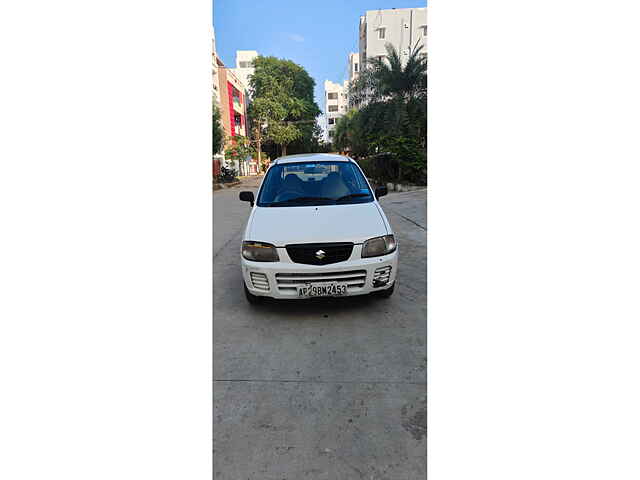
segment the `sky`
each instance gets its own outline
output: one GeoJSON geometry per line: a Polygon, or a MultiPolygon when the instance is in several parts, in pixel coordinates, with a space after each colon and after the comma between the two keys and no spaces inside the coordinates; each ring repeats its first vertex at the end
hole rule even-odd
{"type": "Polygon", "coordinates": [[[316,82],[315,99],[320,109],[324,110],[324,81],[341,82],[348,78],[348,52],[358,52],[358,34],[359,18],[368,10],[399,8],[426,7],[427,0],[213,0],[213,22],[215,30],[217,53],[227,67],[235,67],[235,50],[256,50],[261,55],[289,59],[302,66],[316,82]]]}

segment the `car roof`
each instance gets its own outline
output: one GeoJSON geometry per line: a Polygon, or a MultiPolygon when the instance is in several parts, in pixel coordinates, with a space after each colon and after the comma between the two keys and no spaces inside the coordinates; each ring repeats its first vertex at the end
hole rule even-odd
{"type": "Polygon", "coordinates": [[[278,165],[282,164],[304,162],[333,161],[345,162],[349,162],[352,160],[350,158],[342,155],[333,154],[317,153],[306,153],[302,154],[290,155],[277,158],[273,163],[278,165]]]}

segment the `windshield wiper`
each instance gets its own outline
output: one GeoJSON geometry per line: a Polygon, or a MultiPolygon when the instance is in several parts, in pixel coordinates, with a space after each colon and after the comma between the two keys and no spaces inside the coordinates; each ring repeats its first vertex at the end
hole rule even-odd
{"type": "Polygon", "coordinates": [[[353,193],[346,195],[339,198],[335,201],[338,202],[354,198],[363,197],[368,197],[371,195],[368,193],[353,193]]]}
{"type": "Polygon", "coordinates": [[[334,201],[333,199],[326,197],[314,197],[308,196],[306,197],[299,197],[282,201],[269,203],[269,206],[281,206],[289,204],[298,204],[317,201],[328,201],[333,203],[334,201]]]}

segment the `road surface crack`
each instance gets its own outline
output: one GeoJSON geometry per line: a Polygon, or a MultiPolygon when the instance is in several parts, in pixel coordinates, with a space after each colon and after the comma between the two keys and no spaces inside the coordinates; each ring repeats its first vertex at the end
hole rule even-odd
{"type": "Polygon", "coordinates": [[[422,229],[422,230],[426,231],[426,227],[423,226],[411,219],[403,215],[392,209],[388,209],[391,211],[395,214],[406,220],[422,229]]]}

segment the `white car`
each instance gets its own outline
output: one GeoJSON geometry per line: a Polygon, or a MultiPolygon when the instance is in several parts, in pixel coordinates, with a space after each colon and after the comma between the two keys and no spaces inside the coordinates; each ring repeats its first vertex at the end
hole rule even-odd
{"type": "Polygon", "coordinates": [[[348,157],[328,154],[303,154],[280,157],[267,170],[255,200],[253,192],[240,192],[240,199],[251,203],[252,208],[244,234],[241,250],[241,264],[246,297],[250,303],[257,303],[265,297],[280,299],[301,299],[326,296],[330,297],[372,294],[387,298],[394,292],[398,261],[398,249],[392,229],[377,199],[387,193],[386,187],[378,187],[374,193],[358,164],[348,157]]]}

